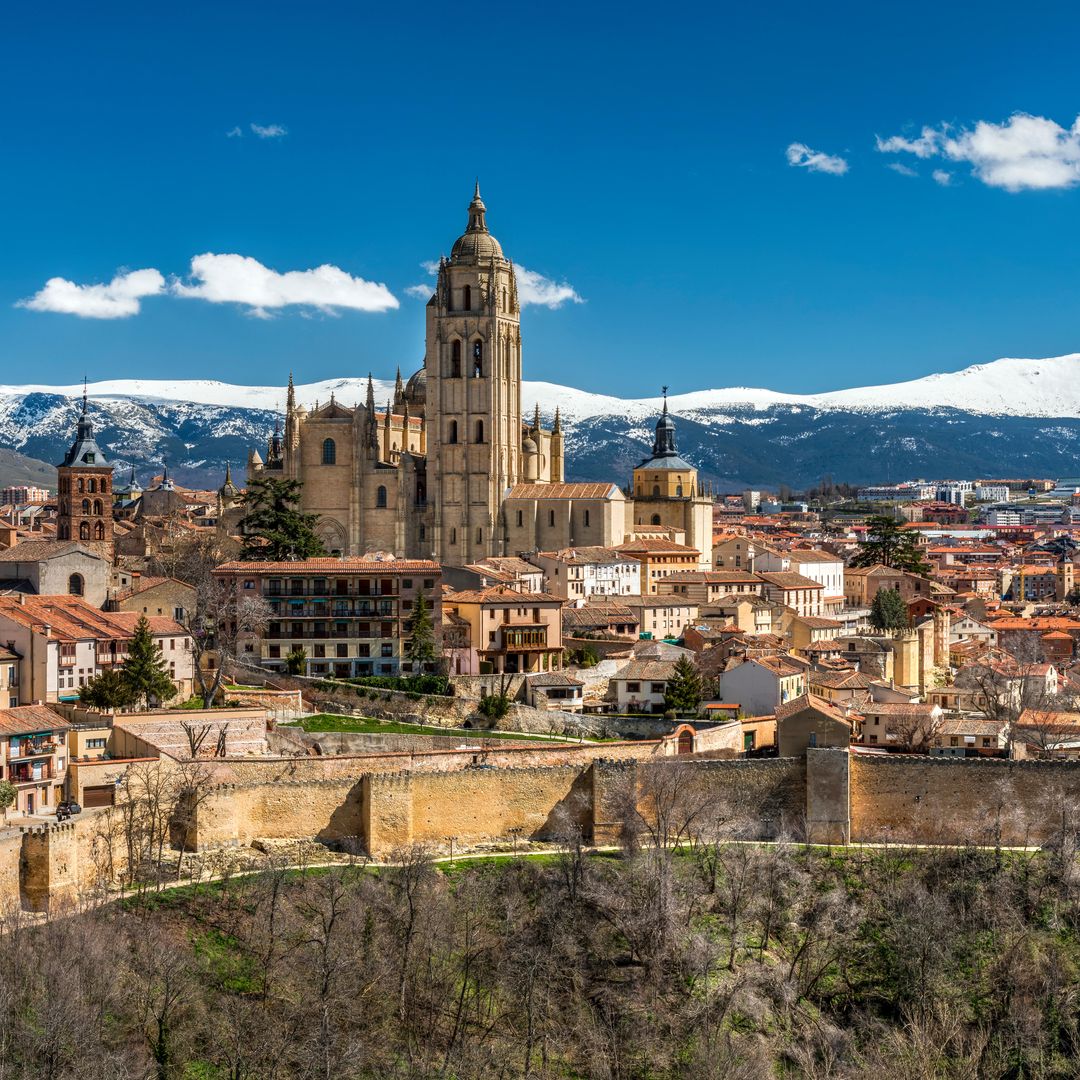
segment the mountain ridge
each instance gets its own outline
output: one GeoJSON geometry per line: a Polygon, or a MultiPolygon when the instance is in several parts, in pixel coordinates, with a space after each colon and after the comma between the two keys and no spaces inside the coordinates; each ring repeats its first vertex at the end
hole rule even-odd
{"type": "MultiPolygon", "coordinates": [[[[721,487],[815,483],[827,474],[855,483],[889,482],[913,476],[974,475],[989,468],[991,472],[1057,476],[1080,473],[1080,353],[1040,359],[1007,358],[903,382],[810,394],[793,394],[740,386],[669,395],[668,406],[677,419],[680,452],[721,487]]],[[[286,389],[281,386],[241,386],[214,380],[120,379],[88,384],[89,409],[103,450],[120,470],[134,466],[144,482],[167,462],[177,481],[199,487],[218,486],[227,461],[242,469],[250,447],[262,447],[284,409],[286,389]]],[[[663,398],[621,398],[533,380],[522,385],[522,410],[528,417],[537,403],[548,423],[558,407],[565,429],[569,479],[629,479],[629,472],[647,451],[663,398]]],[[[72,437],[84,386],[0,386],[0,446],[37,460],[58,461],[72,437]]],[[[367,376],[334,378],[296,386],[297,399],[308,407],[334,396],[348,406],[365,400],[367,376]]],[[[376,401],[384,404],[393,392],[393,380],[374,380],[376,401]]]]}

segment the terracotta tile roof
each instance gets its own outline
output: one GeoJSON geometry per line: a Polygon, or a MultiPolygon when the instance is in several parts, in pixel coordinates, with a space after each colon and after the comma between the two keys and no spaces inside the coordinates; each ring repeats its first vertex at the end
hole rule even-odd
{"type": "Polygon", "coordinates": [[[465,603],[496,604],[515,606],[525,606],[535,603],[556,603],[560,605],[564,602],[562,598],[546,593],[531,593],[521,592],[500,583],[481,590],[444,591],[443,604],[465,603]]]}
{"type": "MultiPolygon", "coordinates": [[[[132,636],[141,614],[134,612],[104,612],[73,596],[30,596],[23,593],[20,597],[0,596],[0,615],[22,625],[36,630],[49,625],[53,639],[71,642],[75,641],[124,639],[132,636]]],[[[183,628],[171,618],[154,616],[147,619],[153,634],[185,635],[183,628]]]]}
{"type": "Polygon", "coordinates": [[[24,540],[10,548],[0,551],[0,562],[33,562],[50,559],[77,552],[96,559],[101,559],[101,556],[73,541],[39,540],[24,540]]]}
{"type": "Polygon", "coordinates": [[[625,665],[611,678],[621,681],[667,681],[673,677],[675,668],[675,661],[649,660],[634,660],[625,665]]]}
{"type": "Polygon", "coordinates": [[[688,557],[700,557],[700,552],[693,548],[667,539],[651,539],[639,538],[617,546],[617,551],[629,554],[639,553],[644,554],[682,554],[688,557]]]}
{"type": "Polygon", "coordinates": [[[807,709],[811,709],[821,714],[851,726],[852,716],[836,705],[812,693],[808,693],[778,706],[775,711],[775,715],[778,722],[797,714],[807,709]]]}
{"type": "Polygon", "coordinates": [[[583,681],[562,673],[553,672],[527,676],[527,681],[530,687],[561,687],[584,686],[583,681]]]}
{"type": "Polygon", "coordinates": [[[866,703],[865,710],[866,715],[871,716],[906,718],[918,718],[931,716],[938,707],[929,703],[918,703],[874,702],[866,703]]]}
{"type": "MultiPolygon", "coordinates": [[[[583,546],[550,551],[537,552],[538,556],[571,564],[602,564],[606,565],[622,563],[631,563],[635,561],[625,554],[620,554],[615,548],[600,546],[583,546]]],[[[533,567],[534,572],[538,569],[533,567]]]]}
{"type": "Polygon", "coordinates": [[[785,572],[765,572],[757,575],[760,579],[784,589],[824,589],[823,584],[795,572],[789,571],[785,572]]]}
{"type": "Polygon", "coordinates": [[[320,573],[333,574],[370,573],[378,575],[423,572],[441,572],[440,563],[426,560],[374,559],[359,557],[342,558],[326,557],[284,562],[260,561],[245,562],[235,561],[222,564],[215,569],[216,574],[239,576],[248,573],[274,573],[289,574],[320,573]]]}
{"type": "Polygon", "coordinates": [[[810,674],[809,679],[812,685],[821,686],[831,689],[841,689],[864,690],[870,687],[875,682],[870,677],[857,671],[850,670],[841,672],[816,672],[810,674]]]}
{"type": "Polygon", "coordinates": [[[676,572],[666,576],[662,581],[669,582],[717,584],[729,584],[741,582],[747,582],[758,583],[759,575],[749,571],[725,571],[721,570],[703,571],[693,571],[687,570],[676,572]]]}
{"type": "Polygon", "coordinates": [[[579,483],[522,483],[514,485],[505,495],[505,499],[606,499],[622,493],[616,484],[609,482],[594,483],[583,482],[579,483]]]}
{"type": "Polygon", "coordinates": [[[5,736],[28,734],[49,731],[68,731],[71,725],[58,714],[44,705],[30,705],[0,710],[0,735],[5,736]]]}

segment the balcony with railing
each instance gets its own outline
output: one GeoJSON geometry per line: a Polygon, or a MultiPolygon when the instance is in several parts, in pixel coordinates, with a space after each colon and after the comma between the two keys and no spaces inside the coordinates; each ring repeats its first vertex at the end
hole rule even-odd
{"type": "Polygon", "coordinates": [[[502,648],[508,652],[543,650],[548,649],[547,626],[543,624],[531,625],[507,626],[501,627],[501,638],[502,648]]]}
{"type": "Polygon", "coordinates": [[[36,768],[28,765],[22,766],[9,766],[7,779],[13,784],[41,783],[54,779],[55,775],[51,760],[36,768]]]}
{"type": "Polygon", "coordinates": [[[11,739],[8,757],[11,762],[51,755],[57,752],[61,746],[60,740],[53,736],[34,738],[11,739]]]}

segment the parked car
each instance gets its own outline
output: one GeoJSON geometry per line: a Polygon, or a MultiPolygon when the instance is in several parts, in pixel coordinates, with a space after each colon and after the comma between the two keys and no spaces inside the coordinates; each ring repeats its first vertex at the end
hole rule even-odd
{"type": "Polygon", "coordinates": [[[82,807],[76,802],[72,800],[65,800],[57,805],[56,815],[58,820],[63,821],[82,812],[82,807]]]}

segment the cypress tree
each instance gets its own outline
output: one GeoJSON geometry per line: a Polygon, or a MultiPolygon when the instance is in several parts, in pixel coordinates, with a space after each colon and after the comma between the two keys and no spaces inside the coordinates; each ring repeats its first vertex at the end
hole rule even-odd
{"type": "Polygon", "coordinates": [[[405,655],[414,664],[430,664],[436,660],[434,632],[430,610],[424,595],[419,594],[414,608],[410,638],[406,644],[405,655]]]}
{"type": "Polygon", "coordinates": [[[122,677],[135,700],[147,703],[164,701],[173,698],[177,691],[169,674],[163,654],[152,637],[147,617],[143,614],[139,619],[122,668],[122,677]]]}

